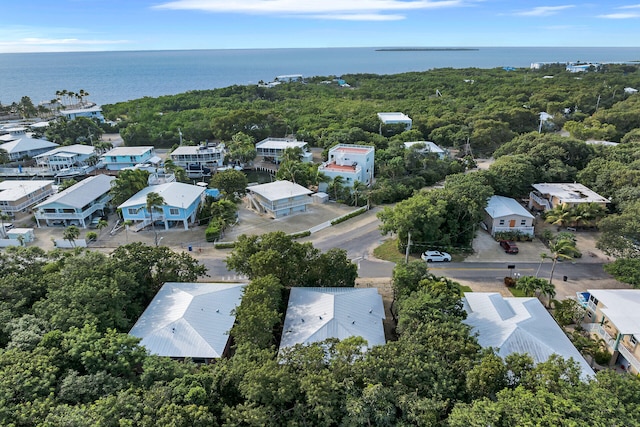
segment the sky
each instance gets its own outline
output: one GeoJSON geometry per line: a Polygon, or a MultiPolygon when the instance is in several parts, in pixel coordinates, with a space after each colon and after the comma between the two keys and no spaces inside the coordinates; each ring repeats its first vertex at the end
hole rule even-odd
{"type": "Polygon", "coordinates": [[[146,0],[37,0],[16,1],[5,0],[0,3],[0,53],[26,52],[101,51],[143,50],[350,47],[499,47],[504,46],[579,47],[640,47],[640,1],[601,0],[579,3],[558,1],[500,0],[146,0]]]}

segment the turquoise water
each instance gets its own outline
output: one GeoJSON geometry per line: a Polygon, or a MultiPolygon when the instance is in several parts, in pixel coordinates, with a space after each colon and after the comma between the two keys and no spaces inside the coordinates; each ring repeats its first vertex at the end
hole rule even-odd
{"type": "Polygon", "coordinates": [[[371,48],[281,49],[235,50],[139,51],[58,53],[0,54],[0,103],[7,104],[19,101],[22,96],[28,96],[36,103],[53,99],[56,91],[65,89],[76,92],[83,89],[91,94],[88,99],[99,104],[113,103],[147,96],[154,97],[179,93],[191,90],[210,89],[235,85],[256,84],[259,80],[270,81],[277,75],[300,74],[307,76],[337,76],[354,73],[390,74],[449,67],[457,68],[529,67],[532,62],[565,62],[578,60],[597,62],[624,62],[640,60],[640,48],[481,48],[477,50],[401,51],[377,51],[371,48]]]}

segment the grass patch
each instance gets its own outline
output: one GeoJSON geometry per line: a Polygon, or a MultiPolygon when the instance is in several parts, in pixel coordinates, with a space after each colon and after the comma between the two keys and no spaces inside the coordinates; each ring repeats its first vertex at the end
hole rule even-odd
{"type": "MultiPolygon", "coordinates": [[[[374,249],[373,253],[375,257],[379,259],[396,263],[404,262],[405,254],[399,251],[397,247],[397,239],[390,239],[385,241],[379,246],[374,249]]],[[[420,259],[418,255],[409,255],[409,261],[413,260],[420,259]]]]}
{"type": "Polygon", "coordinates": [[[514,297],[526,297],[527,295],[522,291],[514,287],[510,287],[509,290],[514,297]]]}
{"type": "Polygon", "coordinates": [[[471,287],[464,285],[460,285],[460,287],[461,291],[465,293],[468,292],[473,292],[473,289],[472,291],[471,287]]]}

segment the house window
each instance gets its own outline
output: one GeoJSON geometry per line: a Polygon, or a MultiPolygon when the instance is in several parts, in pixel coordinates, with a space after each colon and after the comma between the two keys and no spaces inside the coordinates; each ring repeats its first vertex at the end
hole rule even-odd
{"type": "Polygon", "coordinates": [[[525,226],[526,224],[526,220],[522,219],[524,220],[521,220],[520,224],[521,226],[525,226]]]}
{"type": "Polygon", "coordinates": [[[506,220],[502,219],[499,221],[499,225],[505,225],[505,221],[506,220]]]}
{"type": "Polygon", "coordinates": [[[131,215],[136,215],[138,212],[138,210],[134,208],[128,208],[128,213],[131,215]]]}
{"type": "Polygon", "coordinates": [[[597,306],[599,301],[597,300],[599,299],[595,298],[592,294],[590,297],[590,301],[592,302],[594,306],[597,306]]]}
{"type": "Polygon", "coordinates": [[[169,211],[170,215],[175,216],[179,215],[179,209],[177,208],[170,208],[169,211]]]}
{"type": "Polygon", "coordinates": [[[630,342],[634,347],[637,343],[637,342],[635,338],[636,337],[632,335],[630,338],[630,342]]]}
{"type": "Polygon", "coordinates": [[[587,315],[591,320],[592,316],[592,312],[588,310],[587,313],[587,315]]]}

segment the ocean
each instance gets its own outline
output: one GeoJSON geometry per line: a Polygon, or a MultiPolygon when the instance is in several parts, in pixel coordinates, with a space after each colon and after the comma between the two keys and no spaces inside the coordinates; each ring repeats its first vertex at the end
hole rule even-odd
{"type": "Polygon", "coordinates": [[[369,48],[203,50],[48,53],[0,54],[0,103],[7,105],[28,95],[35,104],[52,100],[59,89],[78,92],[82,89],[91,95],[86,99],[100,105],[141,98],[175,94],[193,90],[211,89],[237,85],[257,84],[261,80],[267,82],[279,75],[300,74],[304,76],[337,76],[356,73],[391,74],[440,68],[462,68],[529,67],[532,62],[563,62],[577,61],[604,62],[627,62],[640,60],[640,48],[564,48],[535,47],[475,48],[471,50],[421,50],[381,51],[373,47],[369,48]]]}

